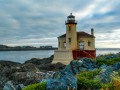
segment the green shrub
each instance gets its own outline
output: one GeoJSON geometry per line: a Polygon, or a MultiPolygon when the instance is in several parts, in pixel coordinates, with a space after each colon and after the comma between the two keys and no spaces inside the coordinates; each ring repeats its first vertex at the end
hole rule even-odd
{"type": "Polygon", "coordinates": [[[100,89],[102,87],[100,81],[101,80],[95,80],[94,77],[99,74],[100,70],[100,69],[92,71],[81,72],[81,73],[77,75],[77,79],[78,83],[77,81],[78,86],[78,90],[83,89],[94,89],[95,88],[100,89]]]}
{"type": "Polygon", "coordinates": [[[88,71],[82,72],[79,74],[77,75],[80,77],[85,77],[89,79],[93,79],[96,75],[98,75],[101,70],[102,69],[96,69],[98,70],[88,71]]]}
{"type": "Polygon", "coordinates": [[[107,60],[103,59],[97,59],[96,61],[98,65],[106,64],[107,65],[112,65],[118,62],[120,62],[120,57],[116,58],[108,59],[107,60]]]}
{"type": "Polygon", "coordinates": [[[46,90],[46,82],[40,82],[42,83],[38,83],[26,86],[26,87],[22,89],[25,90],[46,90]]]}
{"type": "Polygon", "coordinates": [[[87,88],[94,89],[95,88],[100,89],[101,87],[100,81],[98,80],[87,79],[86,77],[78,77],[78,90],[83,89],[89,89],[87,88]]]}
{"type": "Polygon", "coordinates": [[[114,90],[113,82],[110,83],[106,84],[101,84],[101,85],[104,90],[106,90],[107,87],[109,90],[114,90]]]}

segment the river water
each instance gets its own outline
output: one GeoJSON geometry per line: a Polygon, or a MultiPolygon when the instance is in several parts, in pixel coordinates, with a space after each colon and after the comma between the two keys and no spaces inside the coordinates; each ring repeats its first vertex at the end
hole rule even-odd
{"type": "MultiPolygon", "coordinates": [[[[44,58],[49,57],[54,54],[54,50],[32,50],[30,51],[0,51],[0,60],[4,60],[8,61],[6,60],[17,62],[23,63],[27,60],[30,60],[32,58],[44,58]]],[[[120,52],[120,49],[116,50],[96,50],[96,54],[97,56],[101,54],[116,53],[120,52]]]]}

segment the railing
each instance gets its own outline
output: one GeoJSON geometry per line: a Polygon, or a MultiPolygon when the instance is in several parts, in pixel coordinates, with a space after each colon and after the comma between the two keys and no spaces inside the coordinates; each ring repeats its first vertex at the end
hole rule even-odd
{"type": "Polygon", "coordinates": [[[77,21],[75,20],[69,20],[65,21],[65,24],[70,23],[75,23],[76,25],[77,21]]]}

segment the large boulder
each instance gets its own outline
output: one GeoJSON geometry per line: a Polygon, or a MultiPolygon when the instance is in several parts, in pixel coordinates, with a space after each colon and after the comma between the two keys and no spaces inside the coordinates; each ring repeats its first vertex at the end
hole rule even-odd
{"type": "Polygon", "coordinates": [[[11,68],[6,68],[5,67],[4,72],[7,78],[8,76],[8,79],[11,75],[17,72],[39,72],[39,70],[36,65],[35,65],[31,63],[27,63],[27,64],[16,65],[9,67],[11,68]]]}
{"type": "Polygon", "coordinates": [[[0,60],[0,68],[6,67],[10,67],[16,65],[21,63],[15,62],[10,61],[0,60]]]}
{"type": "Polygon", "coordinates": [[[39,65],[38,68],[42,71],[57,71],[61,70],[65,68],[65,65],[59,62],[54,64],[49,64],[39,65]]]}
{"type": "Polygon", "coordinates": [[[79,72],[80,68],[83,64],[80,60],[80,63],[78,59],[78,61],[76,60],[74,60],[70,62],[63,70],[59,71],[54,74],[52,79],[47,79],[46,82],[46,90],[76,90],[77,88],[77,78],[74,76],[79,72]]]}
{"type": "Polygon", "coordinates": [[[20,63],[10,61],[0,60],[0,90],[2,90],[2,89],[4,85],[9,79],[8,77],[9,75],[7,77],[7,72],[10,72],[11,67],[15,66],[16,65],[20,65],[20,63]]]}
{"type": "Polygon", "coordinates": [[[81,58],[83,59],[79,59],[79,63],[80,61],[82,63],[81,68],[80,66],[81,71],[92,70],[98,68],[98,65],[95,63],[97,62],[89,58],[81,58]]]}
{"type": "Polygon", "coordinates": [[[16,90],[16,89],[11,81],[7,81],[9,82],[6,82],[4,87],[3,90],[16,90]]]}
{"type": "Polygon", "coordinates": [[[20,83],[25,84],[23,85],[27,85],[31,84],[36,83],[43,79],[43,77],[41,73],[37,72],[16,72],[12,74],[9,78],[10,80],[14,81],[14,82],[16,85],[20,83]]]}
{"type": "Polygon", "coordinates": [[[41,58],[33,58],[29,60],[28,60],[24,63],[32,63],[36,65],[41,65],[51,63],[53,59],[53,54],[51,57],[47,58],[39,59],[41,58]]]}
{"type": "Polygon", "coordinates": [[[25,72],[39,72],[39,69],[36,67],[38,66],[32,63],[27,63],[22,65],[21,64],[21,69],[25,72]]]}

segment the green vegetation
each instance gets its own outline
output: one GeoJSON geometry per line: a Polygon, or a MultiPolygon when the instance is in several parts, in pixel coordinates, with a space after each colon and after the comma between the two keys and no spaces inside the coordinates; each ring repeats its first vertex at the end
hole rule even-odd
{"type": "Polygon", "coordinates": [[[114,90],[113,82],[106,84],[101,84],[103,89],[103,90],[107,90],[105,89],[110,90],[114,90]]]}
{"type": "Polygon", "coordinates": [[[112,90],[120,90],[120,77],[113,77],[113,85],[114,89],[112,90]]]}
{"type": "Polygon", "coordinates": [[[100,83],[100,80],[94,80],[94,76],[98,75],[100,71],[100,69],[92,71],[81,72],[81,73],[77,75],[78,83],[78,90],[85,89],[92,89],[97,88],[98,89],[102,87],[100,83]]]}
{"type": "Polygon", "coordinates": [[[120,71],[119,69],[118,74],[120,77],[120,71]]]}
{"type": "Polygon", "coordinates": [[[98,58],[96,61],[98,65],[106,64],[107,65],[112,65],[118,62],[120,62],[120,57],[116,58],[114,58],[108,59],[106,60],[102,58],[98,58]]]}
{"type": "Polygon", "coordinates": [[[26,86],[26,87],[22,89],[25,90],[46,90],[46,82],[40,82],[42,83],[38,83],[26,86]]]}
{"type": "MultiPolygon", "coordinates": [[[[100,74],[101,69],[96,69],[98,70],[88,71],[80,72],[77,76],[77,78],[78,90],[83,90],[81,89],[86,90],[95,90],[93,89],[102,90],[120,90],[120,76],[119,78],[120,74],[120,69],[118,72],[118,78],[116,77],[112,77],[113,81],[112,79],[112,82],[104,84],[100,82],[100,81],[97,77],[97,75],[101,75],[100,74]]],[[[113,58],[109,58],[109,55],[112,55],[110,54],[108,55],[103,55],[99,56],[96,58],[96,62],[99,66],[103,64],[110,65],[112,65],[118,62],[120,62],[120,57],[113,58]],[[108,57],[106,60],[105,58],[106,56],[108,57]]],[[[28,86],[23,89],[24,90],[45,90],[46,88],[46,82],[42,82],[42,83],[33,84],[28,86]]]]}
{"type": "Polygon", "coordinates": [[[114,90],[113,87],[113,83],[112,82],[107,84],[105,84],[101,83],[99,79],[97,79],[93,78],[97,75],[99,75],[100,71],[100,69],[92,71],[81,72],[81,73],[77,75],[78,83],[78,90],[84,89],[88,90],[86,89],[94,90],[92,89],[96,89],[100,90],[102,87],[103,90],[107,88],[109,89],[107,90],[114,90]]]}

